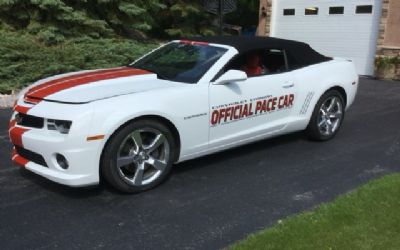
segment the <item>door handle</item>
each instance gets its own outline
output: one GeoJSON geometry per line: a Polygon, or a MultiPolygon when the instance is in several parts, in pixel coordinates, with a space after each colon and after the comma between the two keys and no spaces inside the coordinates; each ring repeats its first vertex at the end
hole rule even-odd
{"type": "Polygon", "coordinates": [[[294,83],[288,83],[282,86],[282,87],[286,89],[291,88],[295,86],[294,83]]]}

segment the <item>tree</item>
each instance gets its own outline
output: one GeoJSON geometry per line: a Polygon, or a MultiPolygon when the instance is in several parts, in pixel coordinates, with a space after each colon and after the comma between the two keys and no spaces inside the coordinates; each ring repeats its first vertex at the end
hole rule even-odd
{"type": "Polygon", "coordinates": [[[33,34],[37,34],[41,38],[51,43],[56,43],[60,41],[65,37],[78,36],[102,37],[114,34],[128,36],[133,32],[147,32],[152,29],[154,24],[156,23],[155,19],[157,12],[167,7],[159,0],[0,0],[0,20],[15,30],[25,30],[33,34]]]}
{"type": "MultiPolygon", "coordinates": [[[[214,35],[217,28],[212,24],[216,16],[206,12],[203,7],[203,0],[79,0],[0,0],[0,19],[3,29],[19,30],[33,34],[43,41],[48,44],[57,44],[69,37],[91,37],[95,38],[117,36],[143,38],[149,36],[157,38],[182,37],[202,35],[214,35]]],[[[244,26],[250,26],[257,23],[258,15],[258,0],[247,1],[238,0],[238,12],[227,15],[226,19],[228,23],[244,26]]]]}
{"type": "Polygon", "coordinates": [[[47,43],[57,43],[63,40],[65,36],[74,36],[80,34],[85,34],[91,36],[104,36],[111,32],[105,21],[90,17],[81,5],[84,1],[78,0],[72,7],[69,2],[60,0],[0,0],[0,20],[13,30],[24,30],[36,35],[47,43]]]}
{"type": "Polygon", "coordinates": [[[257,26],[259,17],[259,7],[260,1],[258,0],[237,0],[237,7],[238,5],[237,11],[233,12],[234,13],[227,14],[225,19],[228,23],[242,26],[244,29],[249,28],[254,28],[257,26]]]}
{"type": "Polygon", "coordinates": [[[168,1],[167,5],[167,9],[163,11],[162,20],[160,28],[162,28],[166,35],[170,37],[182,37],[204,35],[211,35],[215,34],[215,27],[212,26],[212,15],[204,11],[203,6],[201,0],[193,1],[174,0],[172,1],[168,1]]]}

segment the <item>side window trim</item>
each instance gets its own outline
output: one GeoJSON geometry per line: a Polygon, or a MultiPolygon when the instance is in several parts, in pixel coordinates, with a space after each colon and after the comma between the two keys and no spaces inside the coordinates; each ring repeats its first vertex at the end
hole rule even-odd
{"type": "Polygon", "coordinates": [[[289,72],[290,70],[288,62],[288,59],[286,50],[282,50],[284,56],[285,66],[286,69],[285,72],[289,72]]]}
{"type": "MultiPolygon", "coordinates": [[[[267,73],[261,75],[255,76],[251,76],[247,78],[264,77],[270,75],[274,75],[287,73],[293,71],[291,70],[295,70],[289,67],[289,63],[288,59],[287,52],[285,49],[277,48],[269,48],[264,50],[278,50],[282,52],[284,59],[284,64],[285,70],[281,72],[267,73]]],[[[211,81],[211,82],[215,82],[222,74],[226,72],[226,69],[229,65],[232,62],[236,59],[244,55],[242,54],[238,54],[234,56],[233,56],[219,72],[215,75],[211,81]]]]}
{"type": "Polygon", "coordinates": [[[278,50],[282,52],[284,59],[284,64],[285,70],[281,72],[267,73],[262,74],[260,75],[247,77],[249,78],[266,77],[272,75],[284,74],[289,73],[292,71],[289,67],[287,53],[285,49],[277,48],[271,48],[267,49],[264,49],[268,51],[274,50],[278,50]]]}

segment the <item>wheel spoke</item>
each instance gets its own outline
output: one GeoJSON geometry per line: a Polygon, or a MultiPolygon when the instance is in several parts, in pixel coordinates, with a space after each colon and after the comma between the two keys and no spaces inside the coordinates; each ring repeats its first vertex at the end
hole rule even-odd
{"type": "Polygon", "coordinates": [[[131,137],[135,144],[138,149],[142,147],[143,143],[142,145],[142,140],[140,131],[137,130],[135,131],[131,134],[131,137]]]}
{"type": "Polygon", "coordinates": [[[333,130],[333,126],[330,120],[328,120],[326,124],[327,135],[328,133],[329,135],[332,134],[333,130]]]}
{"type": "Polygon", "coordinates": [[[167,164],[166,163],[162,161],[151,157],[147,162],[149,164],[155,168],[156,169],[162,171],[166,168],[167,164]]]}
{"type": "Polygon", "coordinates": [[[332,127],[332,132],[335,132],[337,130],[339,122],[339,120],[337,120],[333,122],[332,127]]]}
{"type": "Polygon", "coordinates": [[[146,148],[147,153],[149,154],[151,153],[158,148],[164,143],[166,138],[165,137],[163,134],[158,134],[151,144],[146,148]]]}
{"type": "Polygon", "coordinates": [[[333,97],[328,107],[327,106],[327,111],[330,112],[332,111],[337,102],[336,99],[336,97],[333,97]]]}
{"type": "Polygon", "coordinates": [[[143,180],[144,169],[143,164],[140,164],[137,168],[134,176],[133,180],[132,180],[134,185],[141,185],[143,180]]]}
{"type": "Polygon", "coordinates": [[[120,168],[130,164],[134,162],[134,156],[127,156],[123,157],[119,157],[117,160],[117,167],[120,168]]]}
{"type": "Polygon", "coordinates": [[[326,119],[320,119],[322,120],[318,123],[318,127],[322,127],[325,123],[326,125],[326,119]]]}
{"type": "Polygon", "coordinates": [[[322,115],[326,115],[327,111],[326,112],[326,108],[323,104],[323,106],[321,106],[320,113],[321,111],[322,115]]]}
{"type": "Polygon", "coordinates": [[[334,113],[330,114],[329,118],[334,119],[340,119],[342,115],[341,112],[336,112],[338,113],[334,113]]]}

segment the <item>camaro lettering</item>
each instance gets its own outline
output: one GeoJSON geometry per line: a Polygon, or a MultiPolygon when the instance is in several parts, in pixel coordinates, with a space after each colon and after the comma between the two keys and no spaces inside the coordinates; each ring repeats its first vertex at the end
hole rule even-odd
{"type": "Polygon", "coordinates": [[[212,111],[211,116],[211,125],[215,126],[219,124],[247,118],[260,115],[282,109],[289,108],[293,106],[294,98],[294,94],[277,97],[271,97],[267,99],[263,99],[248,103],[244,104],[240,104],[224,108],[216,109],[212,111]]]}

